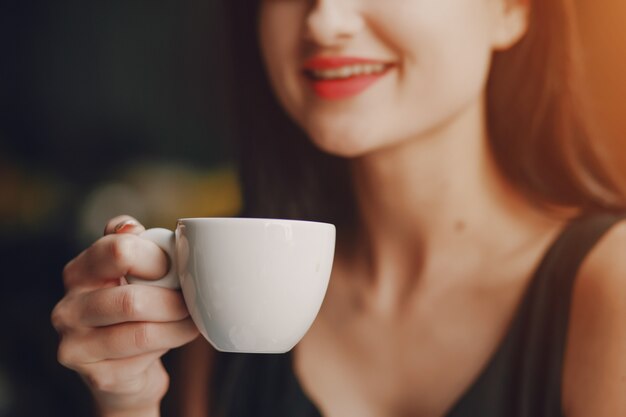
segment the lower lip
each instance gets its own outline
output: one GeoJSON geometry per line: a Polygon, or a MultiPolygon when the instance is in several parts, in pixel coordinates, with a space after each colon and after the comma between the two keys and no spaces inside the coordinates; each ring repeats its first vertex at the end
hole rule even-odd
{"type": "Polygon", "coordinates": [[[314,92],[321,98],[328,100],[340,100],[349,98],[357,95],[364,91],[385,75],[387,74],[387,70],[381,73],[368,75],[364,75],[343,79],[326,80],[312,79],[307,77],[307,81],[310,83],[314,92]]]}

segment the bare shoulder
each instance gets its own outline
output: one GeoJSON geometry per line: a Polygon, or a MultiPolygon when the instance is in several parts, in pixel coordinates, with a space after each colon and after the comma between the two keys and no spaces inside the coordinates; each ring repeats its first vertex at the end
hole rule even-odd
{"type": "Polygon", "coordinates": [[[581,266],[573,291],[570,319],[564,365],[562,398],[565,417],[591,416],[601,417],[618,416],[626,416],[626,221],[621,221],[610,229],[597,244],[581,266]]]}

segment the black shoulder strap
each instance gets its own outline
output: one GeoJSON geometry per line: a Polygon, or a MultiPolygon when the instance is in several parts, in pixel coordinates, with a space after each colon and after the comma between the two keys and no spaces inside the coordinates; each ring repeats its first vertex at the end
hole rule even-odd
{"type": "Polygon", "coordinates": [[[543,401],[521,401],[532,407],[531,403],[542,409],[529,409],[519,414],[524,416],[559,415],[561,408],[561,378],[573,287],[580,267],[586,257],[606,232],[615,224],[626,217],[624,214],[606,213],[588,213],[570,222],[547,252],[536,272],[524,302],[525,314],[521,314],[525,323],[520,323],[526,350],[523,356],[523,379],[520,386],[521,398],[534,398],[543,397],[543,401]]]}

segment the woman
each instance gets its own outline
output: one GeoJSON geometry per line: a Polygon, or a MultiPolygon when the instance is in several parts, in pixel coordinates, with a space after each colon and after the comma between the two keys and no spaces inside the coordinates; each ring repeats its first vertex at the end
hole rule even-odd
{"type": "MultiPolygon", "coordinates": [[[[626,316],[626,225],[617,214],[625,202],[607,173],[603,170],[585,130],[576,101],[571,6],[569,0],[314,0],[261,0],[257,2],[224,2],[230,26],[233,94],[247,215],[317,219],[336,223],[339,233],[335,264],[325,302],[313,326],[290,355],[217,355],[200,339],[186,347],[179,392],[185,392],[180,415],[271,416],[626,416],[626,333],[620,319],[626,316]]],[[[178,293],[158,288],[118,284],[126,273],[152,280],[164,274],[168,262],[156,246],[136,236],[144,227],[126,215],[110,220],[103,237],[69,263],[63,274],[68,293],[53,311],[52,321],[62,336],[58,359],[84,376],[103,416],[156,416],[169,379],[159,359],[166,350],[187,344],[198,336],[178,293]]]]}

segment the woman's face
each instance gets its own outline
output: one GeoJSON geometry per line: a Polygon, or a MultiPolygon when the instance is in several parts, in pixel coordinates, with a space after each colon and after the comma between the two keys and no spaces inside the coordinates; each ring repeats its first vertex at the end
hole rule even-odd
{"type": "Polygon", "coordinates": [[[481,98],[484,90],[492,52],[497,49],[505,49],[522,36],[526,27],[526,0],[261,0],[259,23],[261,50],[272,86],[283,107],[319,147],[328,152],[342,156],[356,156],[422,135],[446,123],[481,98]]]}

